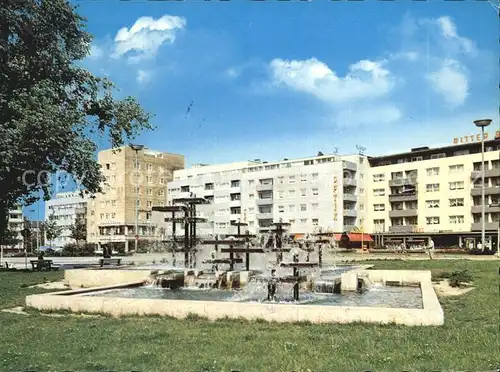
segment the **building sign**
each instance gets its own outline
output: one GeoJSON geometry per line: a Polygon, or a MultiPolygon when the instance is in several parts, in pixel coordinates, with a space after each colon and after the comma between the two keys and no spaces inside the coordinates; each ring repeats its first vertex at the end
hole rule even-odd
{"type": "Polygon", "coordinates": [[[338,198],[338,177],[336,176],[334,176],[333,185],[333,193],[334,211],[334,216],[333,220],[336,221],[338,220],[337,200],[338,198]]]}
{"type": "MultiPolygon", "coordinates": [[[[480,142],[481,140],[481,134],[476,134],[474,135],[469,135],[461,137],[457,137],[453,139],[453,144],[464,144],[476,142],[480,142]]],[[[484,140],[488,140],[489,139],[489,135],[486,131],[484,134],[484,140]]],[[[495,134],[494,138],[499,138],[500,136],[500,131],[496,131],[495,134]]]]}

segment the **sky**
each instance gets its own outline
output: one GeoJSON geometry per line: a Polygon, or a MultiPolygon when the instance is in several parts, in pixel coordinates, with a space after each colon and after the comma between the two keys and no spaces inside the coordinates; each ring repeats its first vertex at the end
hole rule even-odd
{"type": "MultiPolygon", "coordinates": [[[[477,133],[472,120],[488,117],[494,120],[491,130],[498,129],[498,17],[494,6],[489,1],[384,1],[366,0],[361,2],[333,1],[195,1],[75,1],[78,12],[87,18],[87,28],[94,36],[90,55],[80,64],[95,74],[110,78],[120,90],[119,96],[133,95],[147,111],[154,113],[155,131],[143,133],[134,141],[153,149],[186,155],[186,164],[233,162],[259,158],[268,161],[314,155],[318,152],[348,154],[357,152],[357,145],[364,147],[367,155],[381,155],[408,150],[412,147],[450,145],[454,137],[477,133]]],[[[109,148],[109,142],[100,140],[99,148],[109,148]]]]}

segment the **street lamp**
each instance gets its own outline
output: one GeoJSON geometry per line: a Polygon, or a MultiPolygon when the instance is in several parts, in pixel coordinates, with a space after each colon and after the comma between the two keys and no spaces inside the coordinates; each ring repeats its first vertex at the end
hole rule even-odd
{"type": "Polygon", "coordinates": [[[131,149],[135,151],[135,166],[137,174],[136,185],[136,191],[135,214],[135,230],[134,228],[135,234],[135,253],[137,253],[138,247],[138,240],[139,236],[138,231],[138,215],[139,193],[139,169],[138,152],[144,149],[143,145],[134,144],[130,144],[131,149]]]}
{"type": "Polygon", "coordinates": [[[492,121],[491,119],[481,119],[479,120],[475,120],[474,123],[477,127],[481,128],[481,156],[482,154],[481,163],[481,198],[482,196],[481,203],[481,241],[482,249],[485,249],[486,232],[485,231],[486,227],[485,214],[485,178],[484,149],[484,135],[485,127],[489,126],[492,121]]]}

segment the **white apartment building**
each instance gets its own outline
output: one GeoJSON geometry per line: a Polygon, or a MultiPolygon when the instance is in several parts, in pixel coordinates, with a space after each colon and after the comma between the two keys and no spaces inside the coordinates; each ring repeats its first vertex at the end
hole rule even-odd
{"type": "MultiPolygon", "coordinates": [[[[208,219],[208,223],[199,225],[198,233],[202,235],[216,235],[227,236],[235,233],[236,229],[231,223],[239,221],[248,223],[248,230],[252,233],[265,233],[271,228],[273,222],[283,221],[291,224],[289,231],[296,234],[311,233],[321,228],[333,231],[345,231],[362,224],[365,211],[365,174],[368,169],[367,157],[356,155],[348,156],[324,155],[320,153],[315,157],[268,162],[259,160],[217,165],[198,165],[188,169],[174,171],[173,181],[168,183],[167,201],[170,205],[174,199],[191,196],[204,197],[212,202],[208,205],[198,206],[197,215],[208,219]]],[[[182,229],[178,228],[176,234],[182,234],[182,229]]],[[[172,228],[167,225],[167,233],[172,228]]]]}
{"type": "Polygon", "coordinates": [[[20,205],[15,208],[9,210],[8,225],[9,230],[13,232],[17,233],[18,243],[14,246],[4,247],[7,248],[12,248],[20,250],[24,250],[24,239],[22,235],[22,231],[24,227],[24,223],[22,207],[20,205]]]}
{"type": "MultiPolygon", "coordinates": [[[[61,234],[58,238],[52,241],[52,246],[62,247],[67,244],[71,243],[75,243],[75,240],[70,237],[70,226],[74,224],[77,218],[86,218],[87,198],[80,196],[79,192],[65,192],[56,194],[54,198],[45,202],[45,221],[47,221],[52,214],[56,220],[58,225],[63,227],[61,234]]],[[[44,240],[49,243],[47,239],[44,240]]]]}
{"type": "MultiPolygon", "coordinates": [[[[368,212],[367,231],[390,236],[432,236],[443,241],[443,246],[448,241],[455,245],[469,246],[479,239],[481,228],[481,142],[472,142],[463,144],[431,149],[427,147],[415,148],[408,152],[394,155],[370,158],[368,198],[367,203],[368,212]]],[[[499,199],[500,195],[500,138],[485,141],[486,226],[487,240],[495,241],[499,227],[500,215],[499,199]]]]}

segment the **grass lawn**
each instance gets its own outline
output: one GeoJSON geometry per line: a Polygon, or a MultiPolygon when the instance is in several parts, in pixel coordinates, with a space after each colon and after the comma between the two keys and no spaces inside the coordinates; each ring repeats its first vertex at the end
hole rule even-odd
{"type": "MultiPolygon", "coordinates": [[[[376,261],[374,269],[422,269],[445,270],[466,269],[473,273],[475,290],[459,297],[440,298],[445,314],[445,325],[441,327],[380,326],[363,324],[339,325],[284,324],[230,320],[211,322],[203,319],[191,318],[184,320],[155,317],[135,317],[116,319],[106,317],[90,318],[69,316],[51,317],[31,310],[28,316],[0,312],[0,371],[36,370],[41,371],[83,370],[88,371],[132,370],[139,371],[315,371],[361,371],[365,370],[388,371],[461,371],[468,370],[481,371],[494,370],[500,363],[498,262],[438,261],[376,261]]],[[[5,308],[24,304],[25,295],[44,291],[26,287],[47,279],[54,280],[62,277],[62,273],[32,273],[0,272],[0,307],[5,308]]]]}

